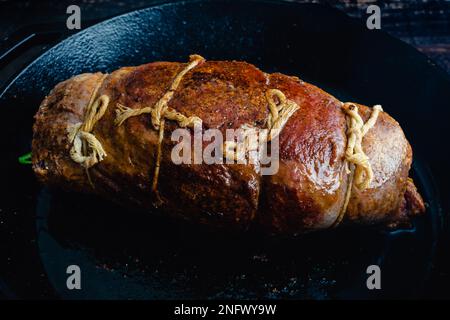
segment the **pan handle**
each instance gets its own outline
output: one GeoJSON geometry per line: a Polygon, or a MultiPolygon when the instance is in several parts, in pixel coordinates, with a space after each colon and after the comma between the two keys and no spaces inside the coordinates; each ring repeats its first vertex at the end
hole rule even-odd
{"type": "MultiPolygon", "coordinates": [[[[71,35],[78,32],[78,30],[71,31],[61,27],[61,23],[54,23],[30,25],[19,29],[10,35],[7,45],[2,45],[3,51],[0,47],[0,99],[6,90],[12,83],[17,75],[27,66],[50,47],[61,41],[71,35]]],[[[84,25],[88,27],[103,20],[104,19],[93,19],[84,21],[84,25]]]]}
{"type": "Polygon", "coordinates": [[[9,43],[4,51],[0,52],[0,98],[4,92],[10,85],[18,74],[47,49],[58,41],[65,37],[64,33],[51,31],[37,32],[27,32],[19,31],[11,35],[9,43]]]}
{"type": "MultiPolygon", "coordinates": [[[[53,43],[62,37],[62,33],[58,32],[35,32],[24,35],[10,45],[9,45],[7,49],[0,53],[0,69],[4,68],[6,65],[14,59],[17,58],[27,50],[34,46],[38,45],[49,44],[49,45],[53,43]]],[[[12,38],[16,38],[18,37],[13,35],[12,38]]]]}
{"type": "MultiPolygon", "coordinates": [[[[12,33],[9,37],[8,44],[0,46],[0,71],[9,63],[16,58],[32,47],[39,45],[43,47],[38,54],[40,54],[50,46],[59,42],[71,35],[79,32],[79,30],[69,30],[61,25],[61,22],[53,22],[49,23],[28,25],[21,28],[12,33]]],[[[88,19],[83,21],[84,29],[111,17],[107,17],[100,19],[88,19]]],[[[30,60],[33,61],[36,55],[30,60]]]]}

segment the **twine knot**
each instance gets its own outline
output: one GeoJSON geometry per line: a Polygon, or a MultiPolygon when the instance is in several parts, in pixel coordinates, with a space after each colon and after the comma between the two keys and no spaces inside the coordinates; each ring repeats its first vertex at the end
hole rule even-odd
{"type": "MultiPolygon", "coordinates": [[[[355,167],[353,183],[358,189],[363,190],[367,188],[373,179],[373,171],[368,157],[364,152],[362,148],[362,140],[365,135],[375,124],[380,111],[384,111],[380,105],[375,105],[369,119],[364,123],[358,112],[358,108],[354,103],[348,102],[343,104],[343,109],[347,117],[348,128],[347,131],[347,147],[345,153],[345,157],[348,163],[353,163],[355,167]]],[[[346,169],[347,173],[351,172],[347,165],[346,169]]]]}
{"type": "Polygon", "coordinates": [[[88,106],[86,108],[84,122],[75,124],[68,129],[69,133],[68,134],[69,141],[72,145],[70,152],[71,159],[87,169],[104,159],[107,155],[100,141],[91,133],[96,123],[102,118],[105,113],[109,103],[109,98],[107,95],[103,95],[96,99],[95,98],[96,94],[106,75],[104,75],[92,93],[88,106]]]}
{"type": "Polygon", "coordinates": [[[278,136],[289,119],[299,108],[298,104],[291,100],[287,99],[283,92],[277,89],[270,89],[266,91],[266,98],[269,104],[270,113],[268,117],[267,124],[270,131],[268,139],[269,141],[273,139],[278,136]],[[276,102],[274,98],[278,98],[276,102]]]}

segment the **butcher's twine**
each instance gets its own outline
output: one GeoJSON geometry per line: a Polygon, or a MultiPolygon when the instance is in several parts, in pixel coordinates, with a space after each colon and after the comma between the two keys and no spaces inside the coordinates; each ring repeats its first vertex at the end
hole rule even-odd
{"type": "Polygon", "coordinates": [[[337,226],[342,221],[347,209],[351,195],[353,186],[362,191],[368,188],[373,179],[373,171],[368,157],[363,150],[362,145],[362,139],[366,134],[375,124],[380,113],[384,109],[379,105],[375,105],[369,118],[365,124],[358,112],[358,108],[355,103],[347,102],[342,104],[342,108],[347,117],[347,144],[345,154],[346,165],[345,169],[349,177],[346,190],[344,202],[343,206],[336,220],[333,224],[333,227],[337,226]],[[349,164],[353,166],[349,169],[349,164]]]}
{"type": "Polygon", "coordinates": [[[151,114],[151,121],[154,129],[159,130],[158,141],[155,165],[152,184],[152,190],[156,197],[155,205],[158,206],[162,203],[162,201],[157,188],[162,152],[162,144],[164,136],[164,125],[165,119],[176,121],[180,127],[194,127],[195,124],[201,124],[202,120],[195,116],[188,117],[168,107],[168,103],[172,98],[184,75],[206,59],[198,55],[191,55],[189,63],[173,80],[169,89],[158,101],[154,106],[135,109],[127,107],[121,104],[117,104],[115,124],[119,127],[126,120],[131,117],[138,116],[144,114],[151,114]]]}
{"type": "MultiPolygon", "coordinates": [[[[373,178],[373,171],[368,157],[364,152],[362,146],[362,139],[375,124],[379,114],[384,109],[379,105],[375,105],[369,118],[365,124],[359,114],[357,105],[350,102],[342,103],[342,108],[347,117],[347,144],[345,152],[346,172],[349,176],[343,207],[333,225],[338,225],[342,220],[347,210],[353,185],[360,190],[368,188],[373,178]]],[[[154,128],[159,131],[155,166],[152,184],[152,188],[157,198],[157,204],[162,203],[157,188],[161,159],[165,120],[176,121],[180,127],[188,127],[192,128],[197,124],[202,125],[202,120],[196,116],[187,117],[168,106],[184,75],[206,59],[198,55],[190,55],[190,61],[184,69],[176,75],[168,90],[158,101],[154,106],[133,109],[117,103],[115,124],[120,127],[128,118],[145,114],[151,114],[151,121],[154,128]]],[[[95,125],[104,116],[110,100],[107,95],[102,95],[96,99],[97,93],[107,75],[103,75],[91,95],[85,114],[84,121],[71,126],[68,130],[68,137],[72,146],[70,152],[71,159],[87,169],[104,159],[107,155],[100,141],[91,133],[95,125]]],[[[265,93],[270,112],[267,119],[267,128],[269,132],[267,138],[268,142],[278,136],[291,116],[299,109],[299,105],[293,101],[286,98],[283,92],[277,89],[269,89],[265,93]]],[[[224,145],[224,157],[236,159],[236,141],[226,141],[224,145]]]]}
{"type": "MultiPolygon", "coordinates": [[[[176,121],[180,127],[189,127],[193,128],[195,124],[202,125],[202,120],[198,117],[194,116],[188,117],[168,107],[168,105],[179,85],[184,75],[201,63],[206,60],[198,55],[191,55],[189,64],[174,78],[169,89],[155,105],[136,109],[129,108],[119,103],[117,104],[115,124],[118,126],[122,125],[128,118],[145,114],[151,114],[151,119],[154,129],[159,130],[158,142],[154,172],[152,184],[152,189],[157,198],[156,206],[162,202],[157,187],[161,161],[162,149],[162,144],[164,136],[164,127],[165,119],[176,121]]],[[[268,142],[279,135],[282,129],[288,120],[299,107],[295,102],[288,100],[280,90],[275,89],[271,89],[266,92],[266,97],[269,104],[270,113],[268,117],[267,123],[269,131],[268,142]],[[274,101],[276,97],[279,101],[274,101]]],[[[233,141],[225,141],[224,146],[223,153],[225,157],[229,158],[236,159],[236,153],[237,143],[233,141]]]]}
{"type": "MultiPolygon", "coordinates": [[[[269,114],[266,122],[269,133],[266,135],[260,135],[260,137],[266,137],[261,139],[260,143],[267,142],[263,140],[271,141],[276,138],[280,133],[291,116],[300,108],[298,104],[291,100],[287,99],[283,92],[277,89],[268,89],[265,94],[269,107],[269,114]]],[[[227,159],[238,160],[238,144],[234,141],[225,141],[223,154],[227,159]]],[[[245,124],[242,128],[244,137],[248,137],[249,132],[254,132],[259,129],[245,124]]],[[[248,145],[253,141],[249,139],[245,139],[244,143],[245,145],[243,149],[247,151],[253,151],[256,147],[248,145]]]]}
{"type": "Polygon", "coordinates": [[[70,150],[70,155],[72,160],[80,164],[87,169],[104,159],[107,155],[100,141],[91,133],[96,123],[102,118],[105,113],[109,103],[110,98],[106,95],[102,95],[96,99],[97,93],[107,75],[103,75],[92,93],[87,107],[85,113],[84,121],[76,124],[68,128],[68,138],[72,146],[70,150]]]}

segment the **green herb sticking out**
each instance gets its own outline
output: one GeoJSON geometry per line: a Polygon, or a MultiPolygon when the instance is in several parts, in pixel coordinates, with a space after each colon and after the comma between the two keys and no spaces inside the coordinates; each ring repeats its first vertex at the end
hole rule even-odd
{"type": "Polygon", "coordinates": [[[25,165],[32,164],[31,157],[32,156],[31,152],[28,153],[23,155],[18,158],[19,163],[25,165]]]}

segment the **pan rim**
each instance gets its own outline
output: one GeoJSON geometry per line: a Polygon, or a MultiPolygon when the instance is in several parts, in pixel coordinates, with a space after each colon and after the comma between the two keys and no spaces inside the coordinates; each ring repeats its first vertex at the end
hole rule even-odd
{"type": "MultiPolygon", "coordinates": [[[[68,41],[75,39],[92,30],[103,25],[116,21],[140,12],[153,9],[159,7],[164,7],[178,5],[186,5],[198,3],[210,4],[237,3],[235,4],[247,3],[281,5],[296,7],[320,7],[323,9],[331,10],[336,14],[344,15],[354,23],[361,23],[360,19],[349,16],[345,12],[333,7],[319,3],[300,3],[287,0],[162,0],[149,6],[142,8],[126,12],[97,23],[82,30],[63,39],[54,45],[48,48],[24,67],[23,67],[19,73],[12,77],[9,82],[4,85],[0,92],[0,102],[12,85],[30,68],[55,50],[62,46],[68,41]]],[[[446,72],[443,68],[438,65],[430,58],[411,45],[397,38],[382,30],[375,30],[378,32],[402,45],[406,49],[418,55],[435,71],[441,74],[450,85],[450,74],[446,72]]]]}

